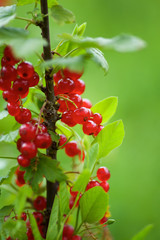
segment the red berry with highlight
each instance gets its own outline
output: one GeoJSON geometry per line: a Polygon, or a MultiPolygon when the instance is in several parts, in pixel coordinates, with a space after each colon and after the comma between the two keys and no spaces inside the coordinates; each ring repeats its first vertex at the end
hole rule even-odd
{"type": "Polygon", "coordinates": [[[66,154],[70,157],[73,157],[79,154],[80,150],[78,149],[77,142],[75,141],[70,141],[72,142],[68,142],[65,146],[65,150],[66,154]]]}
{"type": "Polygon", "coordinates": [[[109,186],[108,182],[101,182],[100,185],[104,190],[106,192],[108,192],[110,187],[109,186]]]}
{"type": "Polygon", "coordinates": [[[7,66],[2,67],[1,71],[1,75],[2,79],[6,80],[13,81],[17,79],[17,71],[14,66],[9,65],[5,65],[7,66]]]}
{"type": "Polygon", "coordinates": [[[0,90],[4,91],[9,90],[10,90],[11,86],[11,81],[9,80],[5,80],[1,78],[0,79],[0,90]]]}
{"type": "Polygon", "coordinates": [[[91,104],[90,100],[86,99],[82,99],[82,106],[90,109],[92,106],[92,102],[91,104]]]}
{"type": "Polygon", "coordinates": [[[94,133],[95,138],[99,133],[104,127],[105,126],[99,125],[98,124],[97,129],[94,133]]]}
{"type": "Polygon", "coordinates": [[[81,124],[82,124],[86,121],[91,117],[91,111],[88,109],[84,107],[80,107],[82,108],[79,108],[75,110],[74,109],[73,115],[73,119],[76,123],[81,124]]]}
{"type": "Polygon", "coordinates": [[[68,126],[72,127],[76,125],[75,121],[73,119],[73,111],[71,110],[64,112],[62,115],[61,121],[68,125],[68,126]]]}
{"type": "Polygon", "coordinates": [[[32,77],[33,77],[34,73],[34,69],[33,65],[29,62],[23,62],[19,64],[17,68],[17,72],[20,77],[24,79],[28,79],[32,77]]]}
{"type": "Polygon", "coordinates": [[[44,196],[39,196],[34,200],[33,204],[35,209],[39,211],[43,211],[46,207],[46,198],[42,197],[44,196]]]}
{"type": "Polygon", "coordinates": [[[19,164],[19,165],[23,167],[28,167],[30,164],[30,159],[25,157],[26,156],[21,155],[20,156],[19,155],[17,159],[19,164]]]}
{"type": "MultiPolygon", "coordinates": [[[[108,218],[104,216],[99,222],[101,223],[99,224],[103,224],[102,225],[108,221],[108,218]]],[[[107,225],[106,223],[105,226],[107,225]]]]}
{"type": "Polygon", "coordinates": [[[4,100],[10,103],[16,104],[15,103],[17,102],[19,98],[15,92],[11,89],[9,90],[4,91],[2,95],[4,100]]]}
{"type": "Polygon", "coordinates": [[[101,181],[106,181],[110,179],[110,170],[109,172],[108,168],[104,167],[100,167],[97,171],[97,178],[101,181]]]}
{"type": "Polygon", "coordinates": [[[6,46],[4,50],[4,56],[6,60],[7,63],[11,65],[13,65],[17,64],[20,60],[21,59],[17,59],[14,55],[12,50],[10,46],[6,46]]]}
{"type": "Polygon", "coordinates": [[[40,212],[33,212],[33,214],[36,220],[38,225],[40,225],[43,221],[43,214],[40,212]]]}
{"type": "Polygon", "coordinates": [[[87,184],[86,191],[94,187],[99,186],[100,186],[99,182],[94,180],[92,180],[87,184]]]}
{"type": "Polygon", "coordinates": [[[28,81],[21,79],[17,79],[19,80],[15,80],[13,84],[13,88],[12,86],[14,92],[19,95],[21,96],[22,95],[26,94],[28,92],[29,88],[29,86],[28,81]]]}
{"type": "Polygon", "coordinates": [[[67,94],[72,92],[75,87],[75,85],[74,81],[68,78],[66,79],[62,79],[58,81],[58,92],[61,94],[67,94]]]}
{"type": "Polygon", "coordinates": [[[27,79],[28,81],[29,87],[32,87],[36,86],[39,82],[39,77],[38,73],[34,72],[33,76],[31,78],[27,79]]]}
{"type": "Polygon", "coordinates": [[[20,112],[20,108],[18,104],[14,104],[8,103],[7,106],[8,112],[11,116],[15,116],[19,114],[20,112]]]}
{"type": "MultiPolygon", "coordinates": [[[[66,136],[62,134],[61,136],[60,134],[59,145],[60,146],[61,146],[65,144],[67,140],[66,136]]],[[[64,148],[66,146],[61,147],[64,148]]]]}
{"type": "Polygon", "coordinates": [[[101,114],[97,113],[95,113],[95,115],[94,113],[92,117],[94,122],[99,125],[100,123],[101,125],[102,120],[102,118],[101,114]]]}
{"type": "Polygon", "coordinates": [[[83,125],[83,132],[88,135],[91,135],[95,133],[97,129],[97,124],[95,123],[91,120],[87,120],[83,125]]]}
{"type": "Polygon", "coordinates": [[[73,93],[75,93],[81,95],[84,93],[85,89],[85,85],[84,81],[83,81],[79,79],[78,79],[76,80],[75,81],[75,89],[74,87],[73,93]]]}
{"type": "Polygon", "coordinates": [[[21,147],[24,142],[20,137],[17,141],[17,148],[20,152],[21,147]]]}
{"type": "Polygon", "coordinates": [[[21,147],[20,150],[20,151],[22,154],[24,156],[30,159],[35,157],[37,153],[37,148],[33,142],[24,142],[21,147]]]}
{"type": "Polygon", "coordinates": [[[24,124],[20,127],[19,132],[20,135],[22,140],[25,141],[29,141],[34,140],[34,139],[36,136],[36,128],[33,124],[29,123],[25,123],[27,124],[24,124]]]}
{"type": "Polygon", "coordinates": [[[75,80],[80,78],[82,76],[83,72],[76,72],[72,71],[67,68],[66,67],[63,71],[64,76],[71,79],[75,80]]]}
{"type": "Polygon", "coordinates": [[[31,119],[31,114],[30,110],[26,108],[22,108],[19,113],[19,114],[15,116],[15,119],[18,123],[23,124],[30,121],[31,119]]]}
{"type": "Polygon", "coordinates": [[[37,146],[37,148],[45,149],[50,147],[52,143],[52,141],[51,136],[47,133],[38,133],[34,141],[36,146],[37,146]]]}
{"type": "Polygon", "coordinates": [[[81,237],[77,235],[76,235],[72,237],[72,240],[81,240],[81,237]]]}
{"type": "Polygon", "coordinates": [[[71,240],[74,232],[74,228],[70,225],[64,225],[63,232],[63,237],[67,237],[68,239],[69,240],[70,238],[71,240]]]}

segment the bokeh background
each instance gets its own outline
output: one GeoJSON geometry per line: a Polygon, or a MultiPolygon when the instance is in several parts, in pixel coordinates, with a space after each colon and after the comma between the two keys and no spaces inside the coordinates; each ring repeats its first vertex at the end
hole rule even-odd
{"type": "MultiPolygon", "coordinates": [[[[87,21],[86,36],[96,37],[100,36],[105,37],[112,37],[121,33],[129,33],[140,37],[147,42],[147,47],[143,50],[138,52],[121,54],[111,51],[105,51],[105,56],[107,59],[110,67],[108,75],[104,76],[103,71],[90,62],[86,67],[83,79],[86,81],[86,91],[84,96],[90,99],[94,104],[98,101],[109,96],[118,96],[119,100],[119,105],[117,111],[111,121],[123,119],[125,127],[125,138],[121,147],[111,153],[103,162],[111,171],[110,187],[110,209],[113,217],[117,222],[110,226],[110,230],[115,240],[129,240],[137,232],[148,224],[152,223],[154,227],[146,240],[156,240],[160,239],[160,163],[159,155],[160,151],[159,140],[160,126],[159,122],[160,116],[160,95],[159,97],[160,85],[159,81],[160,75],[160,16],[159,12],[160,6],[160,2],[156,0],[136,0],[132,1],[124,0],[113,1],[109,0],[83,0],[79,1],[71,0],[59,0],[60,4],[71,10],[75,13],[78,25],[87,21]]],[[[58,41],[57,34],[63,32],[71,32],[75,24],[61,27],[52,23],[52,37],[57,37],[52,43],[53,47],[58,41]]],[[[17,157],[17,153],[14,145],[8,145],[0,144],[0,156],[11,154],[17,157]]],[[[0,133],[9,131],[13,124],[11,117],[0,122],[0,133]]],[[[8,171],[7,166],[15,165],[15,161],[8,161],[0,160],[0,174],[3,175],[8,171]]],[[[33,35],[39,34],[39,31],[31,27],[33,35]]],[[[19,16],[23,15],[22,8],[19,8],[19,16]]],[[[17,21],[15,26],[24,26],[17,21]]],[[[1,109],[4,103],[1,98],[1,109]]],[[[28,5],[25,11],[31,9],[28,5]]]]}

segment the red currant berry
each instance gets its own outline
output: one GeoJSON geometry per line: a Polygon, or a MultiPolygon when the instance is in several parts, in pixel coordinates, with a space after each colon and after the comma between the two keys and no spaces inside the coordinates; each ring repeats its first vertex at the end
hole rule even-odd
{"type": "Polygon", "coordinates": [[[27,234],[28,240],[34,240],[34,237],[31,229],[30,226],[27,230],[27,234]]]}
{"type": "Polygon", "coordinates": [[[95,123],[91,120],[87,120],[83,125],[83,132],[88,135],[91,135],[95,133],[97,129],[97,124],[95,123]]]}
{"type": "Polygon", "coordinates": [[[19,98],[11,88],[10,90],[8,90],[4,91],[2,95],[3,95],[3,99],[8,102],[15,104],[18,100],[19,98]]]}
{"type": "MultiPolygon", "coordinates": [[[[61,136],[60,134],[59,145],[60,147],[65,144],[67,140],[66,136],[62,134],[61,136]]],[[[64,148],[66,146],[61,147],[64,148]]]]}
{"type": "Polygon", "coordinates": [[[47,133],[38,133],[36,137],[34,143],[35,141],[35,146],[36,144],[37,148],[46,149],[50,147],[52,143],[52,141],[51,136],[47,133]]]}
{"type": "Polygon", "coordinates": [[[26,213],[24,212],[22,212],[21,217],[22,220],[26,221],[27,217],[26,213]]]}
{"type": "Polygon", "coordinates": [[[84,151],[80,151],[78,155],[79,155],[79,160],[83,162],[85,159],[85,152],[84,151]]]}
{"type": "Polygon", "coordinates": [[[24,157],[25,155],[25,157],[30,159],[35,157],[37,153],[37,149],[34,143],[32,142],[24,142],[21,147],[20,149],[20,153],[21,152],[24,157]]]}
{"type": "Polygon", "coordinates": [[[63,232],[63,237],[67,237],[68,239],[72,239],[73,234],[74,232],[74,228],[70,225],[64,225],[63,232]]]}
{"type": "Polygon", "coordinates": [[[39,196],[34,200],[33,204],[35,209],[39,211],[43,211],[46,207],[46,198],[42,197],[44,196],[39,196]]]}
{"type": "Polygon", "coordinates": [[[10,66],[12,65],[8,65],[3,67],[2,67],[1,71],[1,75],[2,79],[12,81],[16,80],[17,76],[17,72],[15,68],[16,67],[10,66]]]}
{"type": "Polygon", "coordinates": [[[70,141],[72,142],[68,142],[65,146],[65,150],[66,154],[70,157],[73,157],[79,154],[80,150],[78,149],[77,142],[75,141],[70,141]]]}
{"type": "Polygon", "coordinates": [[[17,148],[20,152],[21,147],[24,142],[20,137],[17,142],[17,148]]]}
{"type": "Polygon", "coordinates": [[[80,108],[79,108],[75,110],[74,109],[73,115],[73,119],[75,123],[82,124],[89,119],[91,115],[91,111],[89,109],[82,107],[80,108]]]}
{"type": "Polygon", "coordinates": [[[19,132],[20,135],[22,140],[26,141],[30,141],[35,139],[34,138],[36,137],[36,128],[33,124],[29,123],[25,123],[27,124],[24,124],[20,127],[19,132]]]}
{"type": "Polygon", "coordinates": [[[22,185],[25,184],[24,175],[25,171],[22,171],[18,170],[17,173],[16,172],[18,182],[22,185]]]}
{"type": "Polygon", "coordinates": [[[82,106],[90,109],[92,106],[92,102],[91,104],[90,100],[86,99],[82,99],[82,106]]]}
{"type": "Polygon", "coordinates": [[[36,123],[35,126],[37,130],[38,127],[38,133],[47,133],[47,128],[43,123],[41,124],[36,123]]]}
{"type": "Polygon", "coordinates": [[[12,86],[14,92],[19,95],[21,95],[19,96],[23,95],[27,93],[29,89],[29,85],[27,80],[19,79],[17,80],[15,80],[13,84],[13,88],[12,86]]]}
{"type": "Polygon", "coordinates": [[[101,114],[97,113],[95,113],[95,115],[94,113],[92,117],[94,122],[99,125],[100,123],[101,125],[102,120],[102,118],[101,114]]]}
{"type": "Polygon", "coordinates": [[[70,94],[69,97],[69,99],[73,102],[67,101],[67,103],[69,110],[75,110],[77,106],[79,108],[80,108],[82,104],[82,97],[81,99],[80,95],[76,94],[70,94]]]}
{"type": "MultiPolygon", "coordinates": [[[[100,221],[99,221],[101,225],[102,225],[108,221],[108,218],[104,216],[100,221]]],[[[106,223],[105,226],[107,225],[106,223]]]]}
{"type": "Polygon", "coordinates": [[[38,225],[40,225],[43,221],[43,214],[40,212],[33,212],[33,214],[36,220],[38,225]]]}
{"type": "Polygon", "coordinates": [[[29,87],[33,87],[37,85],[39,82],[39,77],[38,73],[34,72],[33,76],[31,78],[27,79],[29,84],[29,87]]]}
{"type": "Polygon", "coordinates": [[[86,191],[94,187],[99,186],[100,186],[99,182],[94,180],[92,180],[87,184],[86,191]]]}
{"type": "Polygon", "coordinates": [[[19,64],[17,68],[17,72],[20,77],[24,79],[28,79],[32,77],[33,77],[34,72],[34,68],[32,64],[29,62],[23,62],[19,64]]]}
{"type": "Polygon", "coordinates": [[[73,119],[73,111],[71,110],[64,112],[62,115],[61,121],[68,125],[68,126],[72,127],[76,125],[76,124],[73,119]]]}
{"type": "Polygon", "coordinates": [[[97,129],[94,133],[95,138],[99,133],[104,127],[105,126],[99,125],[98,124],[97,129]]]}
{"type": "Polygon", "coordinates": [[[4,50],[4,57],[5,57],[7,62],[9,63],[7,64],[14,65],[16,64],[21,60],[16,58],[15,57],[10,46],[6,46],[6,48],[4,50]]]}
{"type": "Polygon", "coordinates": [[[67,94],[72,92],[75,87],[75,85],[74,81],[68,78],[66,79],[62,79],[58,81],[58,86],[57,84],[58,88],[58,92],[61,94],[67,94]]]}
{"type": "Polygon", "coordinates": [[[5,239],[7,240],[14,240],[9,236],[9,237],[5,239]]]}
{"type": "Polygon", "coordinates": [[[20,96],[22,100],[23,99],[27,97],[29,93],[29,88],[28,90],[25,94],[21,94],[20,96]]]}
{"type": "Polygon", "coordinates": [[[81,95],[84,93],[85,89],[85,85],[84,81],[83,81],[79,79],[78,79],[76,80],[75,81],[75,89],[74,87],[73,93],[75,93],[81,95]]]}
{"type": "Polygon", "coordinates": [[[71,187],[70,190],[70,194],[74,197],[76,197],[78,193],[78,191],[72,191],[73,187],[71,187]]]}
{"type": "Polygon", "coordinates": [[[19,114],[20,112],[20,108],[18,104],[14,104],[14,105],[10,103],[8,103],[7,106],[8,112],[11,116],[15,116],[19,114]]]}
{"type": "Polygon", "coordinates": [[[19,165],[23,167],[28,167],[30,164],[30,159],[29,159],[22,155],[20,155],[20,157],[19,155],[17,159],[19,164],[19,165]]]}
{"type": "Polygon", "coordinates": [[[97,178],[101,181],[106,181],[110,179],[110,170],[109,172],[108,168],[104,167],[100,167],[97,171],[97,178]]]}
{"type": "Polygon", "coordinates": [[[100,185],[104,190],[106,192],[108,192],[110,187],[109,186],[108,182],[101,182],[100,185]]]}
{"type": "Polygon", "coordinates": [[[83,72],[75,72],[70,70],[66,68],[63,70],[64,77],[65,76],[67,78],[69,78],[74,80],[78,79],[82,76],[83,72]]]}
{"type": "Polygon", "coordinates": [[[58,102],[60,105],[58,111],[62,113],[68,110],[69,109],[68,106],[68,100],[66,105],[66,101],[61,99],[59,99],[58,102]]]}
{"type": "Polygon", "coordinates": [[[6,58],[4,57],[2,57],[1,62],[1,66],[3,67],[8,65],[9,64],[6,58]]]}
{"type": "Polygon", "coordinates": [[[77,235],[76,235],[72,237],[72,240],[81,240],[81,237],[77,235]]]}
{"type": "Polygon", "coordinates": [[[10,90],[11,86],[11,81],[9,80],[3,80],[1,77],[0,79],[0,90],[5,91],[6,90],[10,90]]]}
{"type": "Polygon", "coordinates": [[[15,119],[18,123],[23,124],[30,121],[31,119],[31,114],[30,110],[26,108],[22,108],[19,114],[15,116],[15,119]]]}

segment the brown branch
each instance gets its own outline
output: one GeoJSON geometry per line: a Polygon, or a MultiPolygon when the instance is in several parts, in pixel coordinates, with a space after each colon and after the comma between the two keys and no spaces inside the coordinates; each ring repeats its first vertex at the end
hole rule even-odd
{"type": "MultiPolygon", "coordinates": [[[[56,121],[60,118],[57,112],[56,98],[54,94],[53,75],[53,68],[51,68],[45,70],[45,77],[46,87],[45,91],[46,97],[46,104],[43,112],[46,124],[47,124],[48,129],[54,132],[55,132],[55,125],[56,121]]],[[[42,0],[40,1],[41,7],[41,12],[44,17],[43,16],[43,21],[39,24],[38,25],[40,26],[42,33],[42,37],[46,40],[48,44],[46,44],[48,45],[43,47],[43,57],[45,61],[48,60],[52,59],[51,47],[50,42],[49,22],[48,13],[48,4],[47,0],[42,0]]],[[[50,214],[54,200],[58,187],[58,182],[54,183],[47,181],[47,212],[46,210],[47,215],[46,217],[48,223],[50,215],[50,214]]],[[[57,146],[56,142],[53,142],[51,147],[47,150],[47,155],[51,157],[52,159],[56,159],[57,155],[57,146]]]]}

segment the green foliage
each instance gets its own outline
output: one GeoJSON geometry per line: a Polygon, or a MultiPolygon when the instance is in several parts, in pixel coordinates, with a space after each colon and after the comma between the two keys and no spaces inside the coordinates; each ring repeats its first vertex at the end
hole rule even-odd
{"type": "Polygon", "coordinates": [[[58,221],[59,209],[59,205],[58,198],[56,195],[54,202],[51,213],[49,222],[49,226],[48,227],[46,240],[55,240],[57,235],[58,235],[58,221]]]}
{"type": "Polygon", "coordinates": [[[1,27],[7,24],[12,20],[15,18],[16,14],[16,5],[11,5],[13,6],[1,7],[0,8],[0,27],[1,27]]]}
{"type": "Polygon", "coordinates": [[[121,145],[122,142],[124,137],[124,128],[122,120],[121,120],[114,122],[108,125],[100,132],[96,138],[93,143],[96,143],[96,141],[99,145],[99,152],[98,157],[99,159],[104,157],[108,155],[111,151],[121,145]]]}
{"type": "Polygon", "coordinates": [[[62,218],[64,214],[68,214],[69,210],[69,201],[70,195],[67,188],[66,182],[61,182],[59,188],[58,196],[59,196],[60,213],[60,215],[61,219],[62,218]]]}
{"type": "MultiPolygon", "coordinates": [[[[39,0],[17,0],[17,6],[22,6],[28,4],[30,4],[38,2],[39,4],[39,0]]],[[[58,4],[57,1],[58,0],[48,0],[48,6],[50,9],[53,5],[58,4]]]]}
{"type": "Polygon", "coordinates": [[[13,205],[14,202],[16,198],[16,193],[10,192],[9,191],[5,189],[1,189],[0,202],[0,209],[1,209],[6,206],[13,205]]]}
{"type": "Polygon", "coordinates": [[[15,172],[17,167],[13,167],[9,170],[9,174],[8,172],[7,176],[3,177],[0,177],[0,185],[3,184],[7,184],[11,183],[12,178],[15,172]]]}
{"type": "Polygon", "coordinates": [[[58,5],[54,5],[51,9],[51,15],[57,23],[61,25],[65,23],[73,23],[75,22],[75,18],[74,14],[69,10],[62,7],[64,6],[58,5]]]}
{"type": "Polygon", "coordinates": [[[27,185],[22,186],[19,190],[16,197],[15,204],[15,210],[18,217],[20,217],[25,207],[27,198],[30,198],[31,197],[33,193],[30,187],[28,186],[30,185],[25,184],[27,185]]]}
{"type": "Polygon", "coordinates": [[[8,45],[12,46],[14,54],[18,57],[25,57],[30,55],[34,53],[43,45],[46,45],[46,41],[44,39],[38,38],[32,38],[26,30],[19,28],[6,27],[2,27],[1,29],[0,27],[0,45],[8,44],[8,45]]]}
{"type": "Polygon", "coordinates": [[[1,112],[0,113],[0,120],[1,120],[8,116],[9,112],[8,114],[8,111],[4,110],[1,112]]]}
{"type": "Polygon", "coordinates": [[[73,187],[73,191],[84,192],[87,185],[89,181],[90,177],[90,175],[91,175],[89,170],[88,169],[84,169],[82,173],[80,174],[73,187]]]}
{"type": "Polygon", "coordinates": [[[102,49],[102,48],[114,50],[120,52],[129,52],[139,50],[145,47],[146,45],[144,41],[137,37],[129,35],[123,34],[120,35],[110,39],[100,37],[98,38],[90,38],[92,37],[81,38],[74,36],[73,36],[70,34],[65,33],[61,35],[58,36],[62,39],[76,44],[78,46],[76,47],[87,48],[95,48],[102,49]]]}
{"type": "Polygon", "coordinates": [[[93,113],[100,113],[102,116],[102,124],[106,123],[114,114],[116,111],[118,103],[118,98],[116,97],[109,97],[101,101],[94,105],[91,109],[93,113]]]}
{"type": "Polygon", "coordinates": [[[60,121],[57,121],[56,123],[57,131],[59,134],[64,134],[68,139],[71,135],[72,137],[72,133],[73,134],[71,130],[60,121]]]}
{"type": "Polygon", "coordinates": [[[10,236],[15,239],[17,238],[23,240],[27,240],[26,229],[26,223],[22,220],[16,220],[16,221],[12,219],[10,219],[5,222],[4,223],[2,227],[2,234],[5,236],[10,236]]]}
{"type": "Polygon", "coordinates": [[[93,61],[99,66],[103,69],[103,70],[106,75],[109,69],[109,66],[102,52],[103,51],[98,50],[100,49],[93,48],[89,48],[88,50],[87,48],[87,53],[89,53],[92,61],[93,61]]]}
{"type": "Polygon", "coordinates": [[[152,229],[153,227],[153,225],[152,224],[148,225],[144,228],[130,240],[144,240],[147,235],[148,237],[148,235],[152,229]]]}
{"type": "Polygon", "coordinates": [[[107,209],[108,199],[108,197],[104,190],[100,187],[99,186],[97,187],[92,188],[85,192],[80,200],[80,205],[82,220],[82,222],[93,223],[95,223],[99,221],[104,215],[107,209]]]}
{"type": "Polygon", "coordinates": [[[12,131],[7,134],[3,135],[0,135],[0,142],[5,142],[9,143],[14,141],[17,137],[19,133],[19,130],[14,130],[16,131],[12,131]]]}
{"type": "Polygon", "coordinates": [[[76,36],[82,37],[84,34],[86,27],[87,23],[85,22],[79,26],[77,24],[75,27],[72,34],[73,36],[78,35],[76,36]]]}
{"type": "Polygon", "coordinates": [[[35,239],[39,240],[43,240],[43,238],[42,238],[38,228],[36,220],[32,214],[29,214],[29,219],[31,226],[33,234],[35,239]]]}
{"type": "Polygon", "coordinates": [[[89,160],[89,165],[90,169],[92,169],[94,165],[97,160],[99,149],[99,144],[97,143],[92,146],[91,147],[88,152],[89,160]]]}

